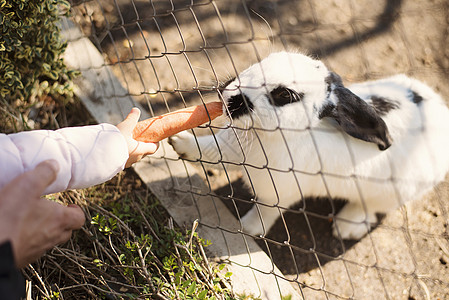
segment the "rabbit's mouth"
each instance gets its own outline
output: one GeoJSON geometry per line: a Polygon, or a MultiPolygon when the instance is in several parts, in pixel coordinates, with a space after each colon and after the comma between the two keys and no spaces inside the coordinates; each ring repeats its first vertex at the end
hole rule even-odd
{"type": "MultiPolygon", "coordinates": [[[[231,119],[236,119],[244,115],[248,114],[252,111],[254,106],[252,102],[250,101],[248,96],[240,92],[240,93],[229,97],[225,97],[224,101],[227,105],[227,113],[231,119]]],[[[238,87],[232,88],[228,87],[235,81],[236,77],[234,77],[229,79],[224,83],[219,86],[219,91],[222,95],[226,90],[230,91],[234,91],[238,89],[238,87]]]]}
{"type": "Polygon", "coordinates": [[[229,112],[231,119],[236,119],[242,116],[251,113],[249,112],[253,110],[254,105],[244,93],[239,93],[239,94],[229,97],[226,102],[227,102],[228,114],[229,112]]]}

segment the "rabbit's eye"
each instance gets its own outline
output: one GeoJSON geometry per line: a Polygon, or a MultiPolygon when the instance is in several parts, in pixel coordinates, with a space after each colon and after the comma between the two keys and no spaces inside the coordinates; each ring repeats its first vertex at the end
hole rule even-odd
{"type": "Polygon", "coordinates": [[[282,106],[290,103],[297,102],[301,101],[304,97],[304,93],[299,93],[295,91],[282,86],[280,86],[271,91],[269,99],[273,102],[271,103],[275,106],[282,106]]]}

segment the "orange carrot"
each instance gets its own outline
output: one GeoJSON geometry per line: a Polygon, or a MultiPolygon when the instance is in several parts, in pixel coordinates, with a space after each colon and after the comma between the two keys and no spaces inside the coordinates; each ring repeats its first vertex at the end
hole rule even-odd
{"type": "Polygon", "coordinates": [[[137,141],[148,142],[157,142],[182,131],[193,128],[210,121],[221,115],[223,104],[217,101],[218,102],[211,102],[204,105],[203,104],[182,109],[159,116],[151,118],[138,122],[133,132],[133,136],[137,141]]]}

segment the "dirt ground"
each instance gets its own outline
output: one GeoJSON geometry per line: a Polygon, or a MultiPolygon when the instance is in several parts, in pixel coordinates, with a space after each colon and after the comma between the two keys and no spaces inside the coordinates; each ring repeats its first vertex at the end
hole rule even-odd
{"type": "MultiPolygon", "coordinates": [[[[445,0],[423,0],[347,1],[343,0],[249,1],[230,0],[226,1],[140,1],[122,0],[114,2],[98,1],[74,3],[74,19],[93,41],[113,67],[115,73],[132,95],[156,115],[173,109],[200,102],[202,97],[213,98],[215,87],[273,51],[285,49],[303,52],[322,59],[329,68],[341,75],[346,84],[404,72],[427,83],[449,101],[449,2],[445,0]]],[[[428,197],[385,216],[375,230],[360,241],[343,242],[331,236],[329,213],[343,206],[343,201],[332,202],[328,199],[307,199],[307,214],[299,212],[304,203],[299,203],[285,215],[286,227],[280,219],[265,239],[258,241],[261,247],[302,294],[305,299],[449,299],[449,238],[448,234],[449,184],[443,183],[428,197]]],[[[243,187],[238,174],[233,174],[233,182],[229,183],[223,174],[209,173],[208,177],[216,187],[215,192],[225,198],[232,192],[242,212],[249,208],[244,202],[252,197],[243,187]]]]}

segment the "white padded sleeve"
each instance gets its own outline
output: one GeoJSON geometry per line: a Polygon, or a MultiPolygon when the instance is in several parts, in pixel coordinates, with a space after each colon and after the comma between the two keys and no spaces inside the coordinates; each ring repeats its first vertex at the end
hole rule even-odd
{"type": "Polygon", "coordinates": [[[63,128],[55,131],[43,130],[30,131],[7,135],[0,133],[0,188],[20,174],[32,169],[41,162],[48,159],[53,159],[58,162],[60,169],[56,181],[47,188],[45,194],[63,191],[67,189],[84,188],[104,182],[110,179],[116,174],[123,169],[128,157],[127,142],[116,126],[108,124],[100,124],[91,126],[63,128]]]}

